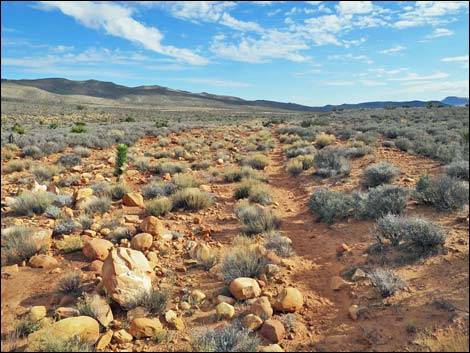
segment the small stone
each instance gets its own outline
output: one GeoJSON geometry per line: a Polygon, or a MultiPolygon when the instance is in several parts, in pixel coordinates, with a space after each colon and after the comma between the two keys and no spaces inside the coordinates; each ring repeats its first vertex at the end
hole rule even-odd
{"type": "Polygon", "coordinates": [[[216,306],[216,314],[225,319],[230,319],[234,316],[235,312],[235,310],[233,306],[227,303],[223,302],[216,306]]]}
{"type": "Polygon", "coordinates": [[[258,316],[253,314],[249,314],[245,316],[242,321],[242,325],[246,328],[254,331],[261,327],[262,323],[263,325],[263,320],[258,316]]]}
{"type": "Polygon", "coordinates": [[[285,329],[283,325],[280,321],[274,319],[270,319],[265,321],[261,328],[260,334],[264,337],[272,342],[276,343],[280,341],[284,338],[285,334],[285,329]]]}
{"type": "Polygon", "coordinates": [[[119,329],[121,330],[116,331],[113,333],[113,337],[117,343],[121,344],[130,342],[133,340],[133,336],[123,329],[119,329]]]}
{"type": "Polygon", "coordinates": [[[358,315],[359,309],[360,309],[358,305],[351,305],[348,310],[350,318],[355,321],[358,319],[358,315]]]}
{"type": "Polygon", "coordinates": [[[143,197],[140,193],[134,192],[130,193],[124,194],[123,199],[123,205],[131,207],[142,207],[144,206],[144,202],[143,197]]]}
{"type": "Polygon", "coordinates": [[[113,243],[105,239],[96,238],[84,243],[82,250],[83,254],[90,260],[97,260],[104,261],[108,257],[110,249],[113,249],[113,243]]]}
{"type": "Polygon", "coordinates": [[[347,244],[343,243],[336,249],[337,254],[341,255],[343,254],[351,251],[351,249],[347,244]]]}
{"type": "Polygon", "coordinates": [[[278,265],[272,264],[267,264],[265,268],[265,271],[266,275],[271,277],[279,273],[280,272],[280,268],[278,265]]]}
{"type": "Polygon", "coordinates": [[[147,233],[139,233],[134,236],[131,240],[131,244],[132,248],[141,251],[149,250],[152,245],[153,241],[153,237],[151,234],[147,233]]]}
{"type": "Polygon", "coordinates": [[[93,260],[89,265],[84,268],[87,271],[96,272],[101,274],[103,265],[103,261],[97,260],[93,260]]]}
{"type": "Polygon", "coordinates": [[[158,319],[140,318],[133,320],[131,324],[129,329],[129,333],[134,337],[139,338],[137,339],[148,337],[153,337],[163,330],[162,325],[158,319]]]}
{"type": "Polygon", "coordinates": [[[354,273],[351,278],[353,281],[357,281],[363,279],[367,277],[366,273],[361,269],[359,267],[354,273]]]}
{"type": "Polygon", "coordinates": [[[192,307],[191,306],[188,302],[182,301],[184,302],[179,303],[179,308],[182,310],[188,310],[192,307]]]}
{"type": "Polygon", "coordinates": [[[80,314],[79,310],[74,308],[68,307],[60,307],[55,310],[55,316],[59,319],[63,319],[71,317],[79,316],[80,314]]]}
{"type": "Polygon", "coordinates": [[[222,295],[218,295],[216,298],[216,304],[219,304],[223,302],[227,303],[231,305],[234,305],[236,303],[235,299],[227,296],[222,295]]]}
{"type": "Polygon", "coordinates": [[[190,296],[191,301],[197,304],[202,303],[202,302],[206,297],[206,295],[200,290],[193,290],[190,296]]]}
{"type": "Polygon", "coordinates": [[[127,312],[127,320],[130,322],[134,320],[135,319],[146,317],[149,313],[149,312],[145,307],[139,306],[132,309],[127,312]]]}
{"type": "Polygon", "coordinates": [[[337,291],[344,287],[348,286],[348,283],[338,276],[333,276],[331,279],[330,284],[330,288],[335,291],[337,291]]]}
{"type": "Polygon", "coordinates": [[[103,350],[108,346],[111,341],[113,336],[113,332],[112,330],[108,330],[108,331],[101,335],[96,344],[95,348],[99,351],[103,350]]]}
{"type": "Polygon", "coordinates": [[[255,315],[263,319],[267,319],[273,316],[273,309],[269,300],[266,296],[264,296],[255,300],[253,304],[251,305],[250,312],[255,315]]]}

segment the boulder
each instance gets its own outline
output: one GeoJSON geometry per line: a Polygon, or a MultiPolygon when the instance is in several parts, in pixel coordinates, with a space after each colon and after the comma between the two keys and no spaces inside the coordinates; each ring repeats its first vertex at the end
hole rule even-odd
{"type": "Polygon", "coordinates": [[[29,265],[34,268],[50,268],[54,267],[58,265],[58,261],[53,257],[48,255],[42,254],[32,256],[29,261],[29,265]]]}
{"type": "Polygon", "coordinates": [[[223,302],[216,306],[216,311],[217,315],[225,319],[230,319],[234,316],[235,312],[235,310],[233,306],[227,303],[223,302]]]}
{"type": "Polygon", "coordinates": [[[160,237],[167,232],[161,221],[156,217],[152,216],[149,216],[144,219],[140,225],[140,229],[145,233],[148,233],[154,236],[160,237]]]}
{"type": "Polygon", "coordinates": [[[232,281],[229,288],[232,295],[238,300],[244,300],[253,298],[257,297],[261,294],[261,290],[257,281],[251,278],[245,277],[241,277],[232,281]]]}
{"type": "Polygon", "coordinates": [[[39,330],[33,333],[28,336],[28,344],[35,347],[37,343],[40,345],[41,340],[45,337],[52,337],[65,340],[70,340],[78,336],[82,340],[91,344],[94,344],[100,338],[99,327],[99,323],[94,319],[88,316],[77,316],[64,319],[56,322],[50,326],[39,330]]]}
{"type": "Polygon", "coordinates": [[[274,343],[276,343],[280,341],[284,338],[285,334],[285,329],[283,325],[280,321],[274,319],[270,319],[265,321],[261,328],[260,333],[262,336],[274,343]]]}
{"type": "Polygon", "coordinates": [[[123,329],[119,329],[121,330],[116,331],[113,333],[113,337],[116,342],[116,343],[121,344],[128,343],[132,341],[133,340],[133,336],[123,329]]]}
{"type": "Polygon", "coordinates": [[[288,312],[294,312],[300,310],[303,306],[304,302],[302,293],[298,289],[291,287],[289,287],[282,290],[275,300],[274,305],[275,310],[279,311],[288,312]]]}
{"type": "Polygon", "coordinates": [[[85,243],[82,249],[83,254],[90,260],[97,260],[104,261],[108,256],[110,250],[113,249],[113,243],[105,239],[95,238],[85,243]]]}
{"type": "Polygon", "coordinates": [[[254,331],[261,327],[262,323],[263,325],[263,320],[258,316],[253,314],[249,314],[245,316],[242,321],[242,325],[246,328],[254,331]]]}
{"type": "Polygon", "coordinates": [[[139,233],[134,236],[131,240],[131,247],[136,250],[143,251],[147,250],[152,246],[153,240],[153,236],[149,233],[139,233]]]}
{"type": "Polygon", "coordinates": [[[45,306],[32,306],[29,313],[29,318],[33,321],[35,322],[40,320],[46,317],[46,313],[47,311],[45,306]]]}
{"type": "Polygon", "coordinates": [[[87,271],[96,272],[100,274],[101,274],[103,265],[103,261],[97,260],[93,260],[89,265],[84,268],[87,271]]]}
{"type": "Polygon", "coordinates": [[[152,287],[152,280],[153,272],[148,261],[142,252],[126,248],[119,247],[112,250],[103,265],[102,273],[103,283],[107,293],[118,303],[125,308],[129,306],[139,295],[146,291],[150,291],[152,287]]]}
{"type": "Polygon", "coordinates": [[[255,302],[251,305],[250,312],[255,315],[265,320],[269,318],[273,315],[273,309],[269,300],[267,297],[263,296],[255,300],[255,302]]]}
{"type": "Polygon", "coordinates": [[[122,198],[124,207],[125,206],[134,207],[143,207],[144,205],[144,201],[143,197],[140,193],[134,192],[130,193],[128,193],[124,194],[123,199],[122,198]]]}
{"type": "Polygon", "coordinates": [[[129,333],[134,337],[138,339],[148,337],[152,337],[156,335],[163,330],[162,325],[158,319],[140,318],[133,320],[131,324],[129,329],[129,333]]]}

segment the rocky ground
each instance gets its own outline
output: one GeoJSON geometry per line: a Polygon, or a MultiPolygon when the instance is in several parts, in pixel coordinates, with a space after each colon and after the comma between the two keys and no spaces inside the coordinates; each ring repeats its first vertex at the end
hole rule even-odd
{"type": "MultiPolygon", "coordinates": [[[[434,161],[412,155],[394,148],[376,146],[372,153],[353,160],[350,176],[342,179],[330,178],[322,179],[308,171],[294,177],[286,171],[287,160],[275,128],[264,128],[256,122],[242,125],[197,129],[168,136],[169,145],[159,146],[157,137],[145,137],[129,150],[130,157],[175,150],[187,140],[209,147],[216,142],[222,142],[222,146],[169,159],[176,161],[209,159],[210,168],[191,171],[202,183],[198,188],[213,195],[215,203],[204,209],[195,211],[177,209],[153,218],[145,211],[142,189],[153,178],[171,181],[172,175],[153,176],[151,170],[139,169],[132,160],[119,180],[131,188],[125,196],[112,202],[110,209],[101,215],[95,214],[89,227],[57,236],[52,231],[59,221],[42,215],[20,216],[14,215],[9,204],[20,188],[30,188],[29,170],[6,173],[3,168],[8,162],[2,161],[2,228],[14,225],[24,225],[34,230],[39,242],[45,242],[47,248],[28,260],[2,267],[2,350],[24,350],[33,345],[45,331],[19,337],[11,334],[19,320],[26,317],[45,322],[43,330],[61,331],[65,336],[78,332],[98,350],[127,351],[194,351],[194,335],[198,331],[236,323],[249,328],[260,338],[260,351],[433,351],[454,345],[457,337],[468,337],[468,275],[469,271],[468,210],[444,213],[409,200],[406,215],[422,215],[440,225],[449,233],[444,248],[439,254],[396,267],[395,272],[407,283],[403,289],[384,299],[367,280],[366,272],[377,264],[365,250],[375,242],[372,233],[373,221],[348,219],[329,225],[317,221],[306,205],[311,193],[322,186],[339,192],[360,189],[363,170],[372,163],[388,161],[402,171],[392,184],[414,189],[421,174],[436,175],[443,167],[434,161]],[[220,259],[232,250],[232,240],[241,233],[241,225],[233,210],[239,202],[232,196],[239,183],[224,182],[222,175],[231,167],[240,168],[235,157],[252,154],[247,143],[236,144],[236,140],[247,141],[254,136],[259,136],[257,143],[272,141],[274,148],[264,151],[270,163],[260,172],[266,177],[273,202],[262,207],[273,211],[281,221],[279,233],[291,240],[293,256],[284,257],[265,248],[262,236],[253,236],[259,243],[253,247],[269,259],[265,273],[254,279],[224,281],[220,273],[220,259]],[[95,297],[100,313],[93,319],[77,310],[77,297],[56,292],[59,282],[69,273],[79,273],[82,283],[81,290],[95,297]],[[130,309],[129,301],[143,289],[152,287],[170,291],[168,303],[162,312],[152,313],[141,307],[130,309]],[[126,227],[129,236],[119,241],[109,241],[118,227],[126,227]],[[61,245],[79,237],[81,245],[66,253],[61,245]],[[226,151],[227,157],[217,159],[219,151],[226,151]],[[52,318],[57,321],[45,323],[52,318]]],[[[89,186],[101,181],[115,184],[114,167],[115,149],[95,150],[78,165],[70,168],[35,188],[47,185],[49,192],[74,194],[74,203],[61,210],[75,221],[83,212],[81,205],[94,196],[89,186]],[[57,187],[59,179],[75,175],[76,181],[71,186],[57,187]]],[[[45,165],[53,165],[60,155],[50,155],[37,162],[45,165]]],[[[150,165],[159,162],[153,157],[149,157],[150,165]]]]}

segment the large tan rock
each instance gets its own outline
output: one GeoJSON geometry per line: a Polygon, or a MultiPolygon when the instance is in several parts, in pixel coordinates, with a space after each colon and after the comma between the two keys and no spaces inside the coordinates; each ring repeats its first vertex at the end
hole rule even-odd
{"type": "Polygon", "coordinates": [[[140,193],[134,192],[130,193],[128,193],[123,196],[123,203],[125,206],[134,207],[143,207],[144,205],[144,201],[143,197],[140,193]]]}
{"type": "Polygon", "coordinates": [[[229,288],[232,295],[238,300],[244,300],[253,298],[257,297],[261,294],[261,290],[256,280],[246,277],[241,277],[232,281],[229,288]]]}
{"type": "Polygon", "coordinates": [[[155,336],[164,329],[161,323],[158,319],[139,318],[133,320],[131,324],[129,329],[129,333],[137,339],[155,336]]]}
{"type": "Polygon", "coordinates": [[[161,237],[166,232],[165,228],[160,220],[156,217],[152,216],[149,216],[144,219],[140,225],[140,228],[143,232],[148,233],[154,236],[161,237]]]}
{"type": "Polygon", "coordinates": [[[257,315],[251,314],[249,314],[245,316],[242,321],[242,325],[246,328],[254,331],[261,327],[262,323],[263,325],[263,320],[259,317],[257,315]]]}
{"type": "Polygon", "coordinates": [[[283,289],[276,299],[274,303],[274,307],[276,311],[290,312],[294,312],[300,310],[303,306],[304,302],[302,293],[298,289],[291,287],[283,289]]]}
{"type": "Polygon", "coordinates": [[[38,344],[40,345],[42,339],[52,337],[66,340],[70,340],[78,336],[82,340],[91,344],[94,344],[100,338],[99,324],[96,320],[88,316],[78,316],[64,319],[56,322],[50,326],[39,330],[29,335],[28,340],[29,347],[34,347],[38,344]]]}
{"type": "Polygon", "coordinates": [[[262,336],[274,343],[276,343],[280,341],[284,338],[285,334],[285,329],[283,325],[280,321],[273,319],[268,319],[270,320],[266,320],[261,328],[260,333],[262,336]]]}
{"type": "Polygon", "coordinates": [[[251,305],[250,312],[255,315],[265,320],[269,318],[273,315],[273,309],[269,300],[267,297],[263,296],[255,300],[253,304],[251,305]]]}
{"type": "Polygon", "coordinates": [[[38,321],[46,317],[46,313],[47,311],[45,306],[32,306],[29,313],[29,318],[33,321],[38,321]]]}
{"type": "Polygon", "coordinates": [[[153,240],[153,236],[149,233],[139,233],[134,236],[131,240],[131,244],[132,248],[136,250],[143,251],[147,250],[152,246],[153,240]]]}
{"type": "Polygon", "coordinates": [[[104,261],[108,256],[109,252],[113,247],[113,243],[105,239],[95,238],[85,243],[82,249],[83,253],[88,259],[93,260],[97,260],[104,261]]]}
{"type": "Polygon", "coordinates": [[[226,319],[230,319],[234,316],[235,312],[235,310],[233,306],[227,303],[223,302],[216,306],[216,312],[219,317],[226,319]]]}
{"type": "Polygon", "coordinates": [[[103,284],[107,292],[111,297],[115,301],[125,308],[132,304],[133,300],[144,292],[152,290],[152,280],[153,272],[148,261],[142,252],[126,248],[119,247],[112,250],[103,265],[102,274],[103,284]]]}
{"type": "Polygon", "coordinates": [[[29,265],[34,268],[50,268],[54,267],[58,265],[58,261],[53,257],[48,255],[42,254],[32,256],[29,261],[29,265]]]}
{"type": "Polygon", "coordinates": [[[89,303],[90,308],[96,315],[96,320],[98,320],[100,324],[106,327],[113,321],[113,314],[110,306],[104,298],[97,294],[92,294],[89,298],[88,305],[89,303]]]}

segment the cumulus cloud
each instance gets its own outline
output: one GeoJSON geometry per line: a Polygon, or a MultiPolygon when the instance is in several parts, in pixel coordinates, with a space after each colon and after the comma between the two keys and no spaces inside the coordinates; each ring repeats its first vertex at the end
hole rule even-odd
{"type": "Polygon", "coordinates": [[[103,29],[108,34],[122,38],[142,45],[147,49],[168,56],[173,57],[185,62],[196,65],[200,65],[207,64],[208,60],[188,49],[179,48],[161,43],[164,37],[162,33],[156,28],[146,26],[132,18],[132,9],[113,3],[97,3],[86,1],[43,1],[39,3],[46,9],[57,9],[65,14],[74,18],[85,26],[96,30],[103,29]]]}

